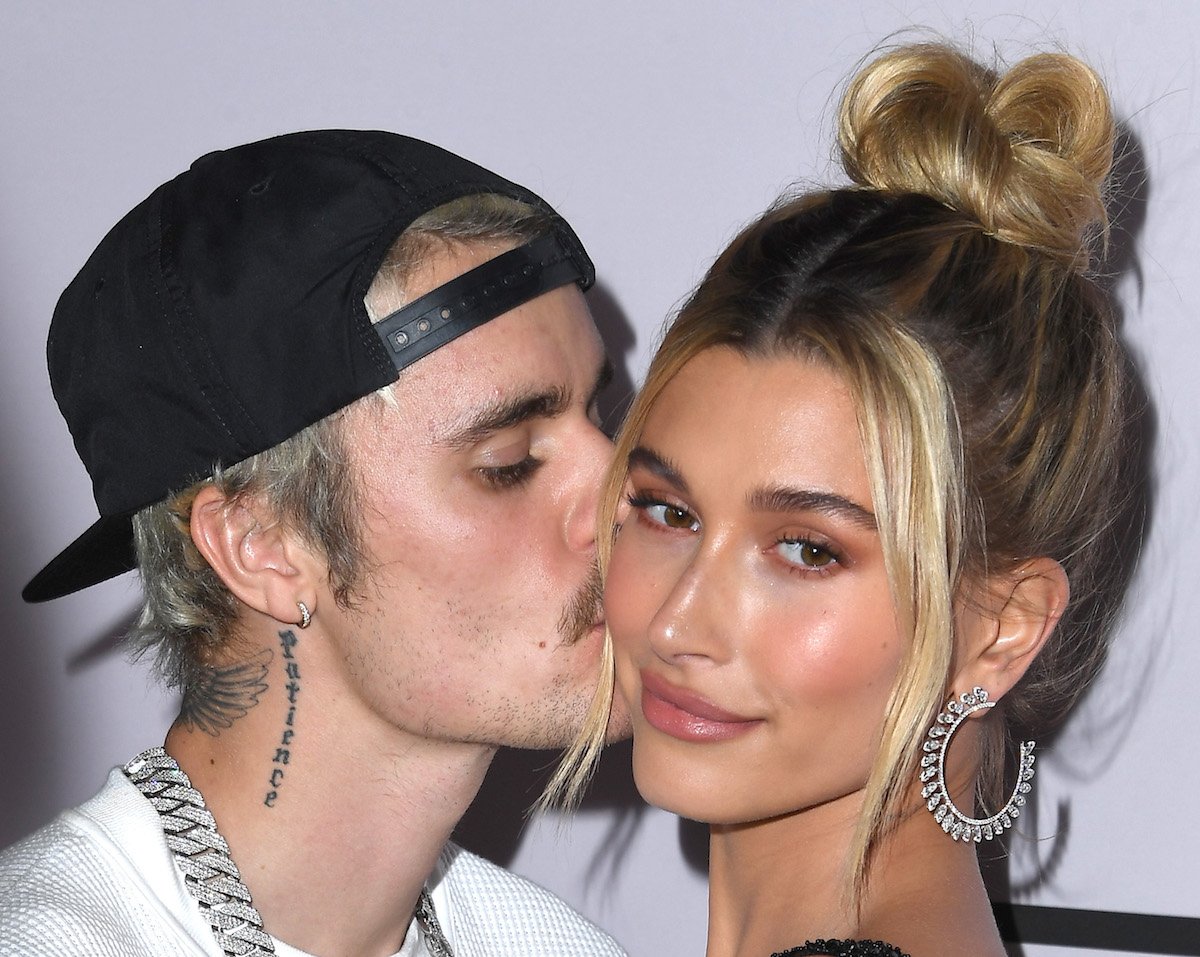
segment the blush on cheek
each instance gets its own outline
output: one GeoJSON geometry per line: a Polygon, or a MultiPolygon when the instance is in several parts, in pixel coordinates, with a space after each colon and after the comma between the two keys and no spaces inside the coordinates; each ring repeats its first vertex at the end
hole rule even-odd
{"type": "Polygon", "coordinates": [[[769,644],[775,649],[767,668],[776,676],[791,676],[786,683],[800,697],[839,698],[870,688],[875,692],[890,688],[899,665],[898,641],[892,636],[879,641],[878,630],[869,623],[846,621],[844,616],[824,615],[781,618],[766,626],[777,638],[769,644]]]}

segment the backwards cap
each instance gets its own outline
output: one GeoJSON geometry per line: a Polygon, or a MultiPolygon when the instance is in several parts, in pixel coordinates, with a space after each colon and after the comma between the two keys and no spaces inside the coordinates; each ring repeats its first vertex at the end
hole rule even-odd
{"type": "Polygon", "coordinates": [[[401,369],[466,331],[554,287],[574,281],[586,290],[595,278],[592,263],[569,225],[533,192],[432,144],[387,132],[325,130],[290,134],[207,155],[150,195],[110,231],[57,302],[46,347],[53,391],[93,485],[100,519],[45,567],[23,590],[23,599],[36,602],[66,595],[135,568],[132,514],[277,443],[396,379],[401,369]],[[552,216],[553,232],[454,279],[373,326],[363,300],[392,242],[419,216],[449,201],[473,194],[499,194],[528,204],[552,216]]]}

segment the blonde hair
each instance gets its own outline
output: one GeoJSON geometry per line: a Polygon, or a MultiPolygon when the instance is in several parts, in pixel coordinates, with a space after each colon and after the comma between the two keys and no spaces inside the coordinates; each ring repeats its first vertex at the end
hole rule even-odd
{"type": "MultiPolygon", "coordinates": [[[[207,484],[215,485],[228,500],[261,495],[270,511],[297,531],[326,558],[336,601],[349,606],[369,569],[359,521],[358,484],[345,455],[342,424],[345,413],[362,402],[378,402],[394,413],[397,407],[389,386],[315,423],[279,445],[228,467],[214,466],[213,475],[134,515],[133,524],[137,559],[144,592],[143,606],[129,639],[136,654],[154,652],[159,671],[170,686],[186,689],[231,635],[240,612],[239,603],[196,549],[190,534],[191,509],[197,493],[207,484]]],[[[417,218],[392,244],[364,299],[372,321],[377,321],[406,303],[405,286],[423,260],[451,246],[494,242],[515,244],[531,240],[553,229],[553,218],[542,210],[504,196],[478,193],[443,204],[417,218]]]]}
{"type": "MultiPolygon", "coordinates": [[[[1111,313],[1088,272],[1092,241],[1106,229],[1102,192],[1113,152],[1113,123],[1102,85],[1090,68],[1065,54],[1038,55],[999,75],[947,46],[924,44],[897,49],[868,64],[849,84],[840,109],[838,140],[853,187],[783,200],[745,229],[721,255],[668,330],[619,436],[602,503],[601,528],[611,527],[625,485],[627,461],[658,395],[690,359],[718,345],[750,356],[784,354],[820,359],[842,374],[853,393],[898,623],[909,644],[890,697],[846,871],[848,899],[856,906],[866,885],[871,854],[909,806],[923,734],[948,694],[954,647],[954,611],[989,574],[1027,558],[1049,555],[1066,569],[1081,617],[1068,614],[1022,682],[1003,700],[983,744],[981,788],[994,792],[1001,780],[1007,720],[1029,727],[1064,712],[1104,659],[1104,603],[1080,602],[1098,579],[1100,544],[1121,492],[1115,481],[1122,452],[1124,370],[1111,313]]],[[[612,541],[600,536],[602,567],[607,567],[612,541]]],[[[604,732],[594,724],[582,739],[604,732]]]]}

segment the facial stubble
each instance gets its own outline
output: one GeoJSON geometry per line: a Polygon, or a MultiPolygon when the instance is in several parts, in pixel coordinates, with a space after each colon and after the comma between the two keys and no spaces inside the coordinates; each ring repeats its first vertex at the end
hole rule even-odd
{"type": "Polygon", "coordinates": [[[565,646],[573,646],[585,637],[599,620],[603,589],[598,565],[593,562],[586,579],[564,609],[557,626],[558,631],[565,646]]]}

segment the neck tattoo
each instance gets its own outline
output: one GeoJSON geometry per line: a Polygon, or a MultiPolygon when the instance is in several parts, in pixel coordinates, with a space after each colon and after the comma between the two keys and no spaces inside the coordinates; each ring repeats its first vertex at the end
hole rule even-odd
{"type": "MultiPolygon", "coordinates": [[[[123,772],[159,813],[167,843],[188,890],[197,903],[223,953],[229,957],[265,957],[276,954],[274,945],[231,857],[228,844],[219,832],[200,792],[193,787],[187,775],[164,749],[158,746],[142,752],[124,766],[123,772]]],[[[453,953],[437,919],[429,892],[423,887],[414,914],[430,957],[453,957],[453,953]]]]}
{"type": "Polygon", "coordinates": [[[291,749],[295,730],[294,726],[297,700],[301,689],[300,683],[301,679],[299,664],[293,652],[298,643],[295,633],[290,629],[278,632],[287,682],[284,686],[289,701],[284,727],[281,734],[279,747],[275,750],[269,784],[263,803],[267,807],[274,807],[286,773],[286,767],[290,762],[291,749]]]}

